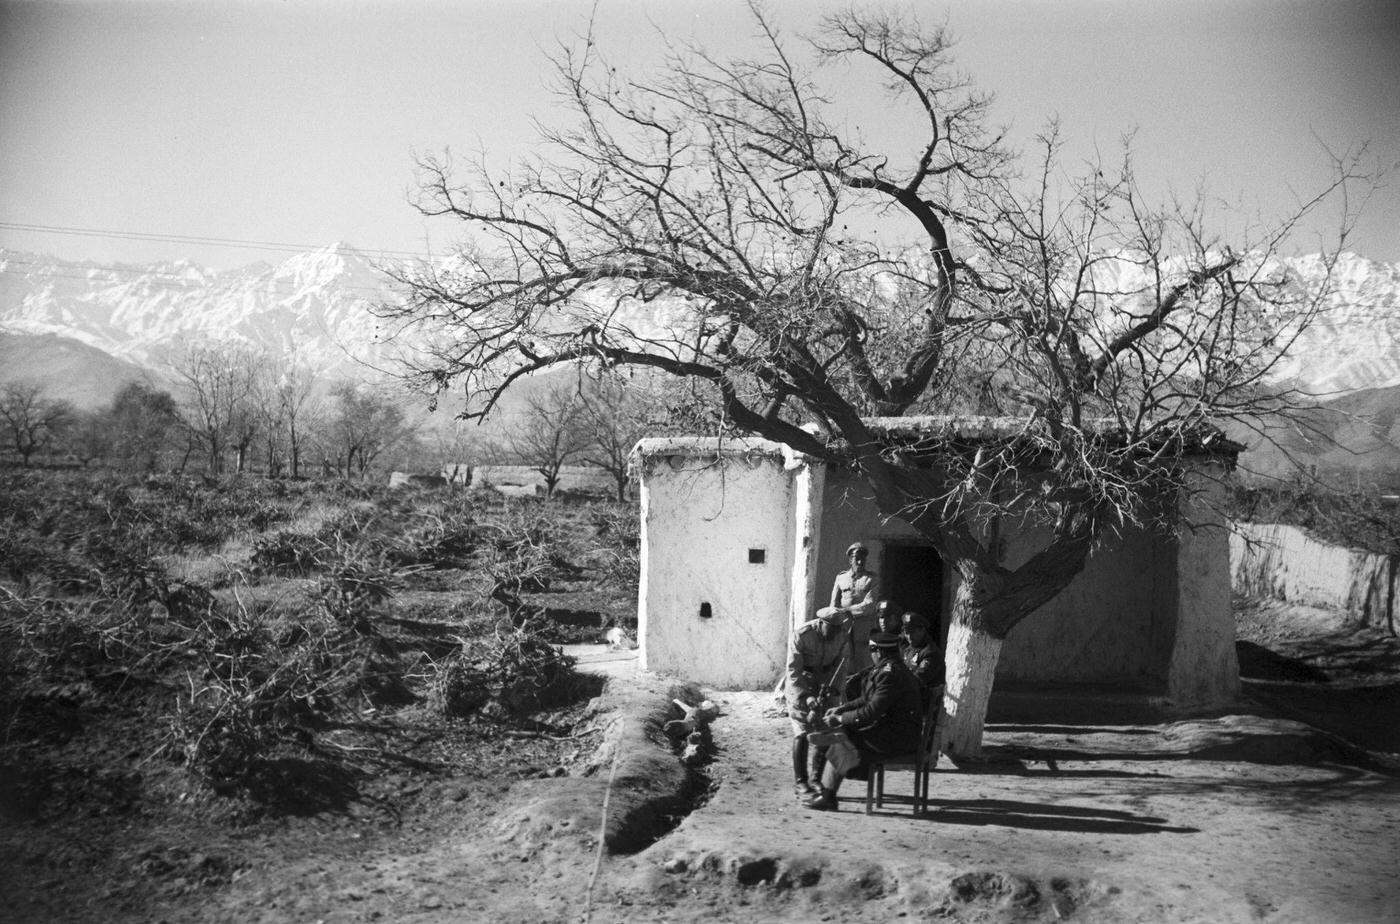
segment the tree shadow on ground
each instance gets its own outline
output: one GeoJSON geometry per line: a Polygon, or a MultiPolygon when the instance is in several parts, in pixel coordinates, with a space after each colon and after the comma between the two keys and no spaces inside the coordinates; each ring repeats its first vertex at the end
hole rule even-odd
{"type": "Polygon", "coordinates": [[[1129,812],[1093,807],[1054,805],[1020,801],[987,799],[957,800],[931,799],[928,812],[920,819],[939,824],[957,824],[975,826],[994,826],[1041,830],[1097,834],[1199,833],[1199,828],[1168,825],[1165,819],[1129,812]]]}
{"type": "Polygon", "coordinates": [[[1373,628],[1339,630],[1326,634],[1299,639],[1277,641],[1275,645],[1297,659],[1316,660],[1324,664],[1330,675],[1345,674],[1370,675],[1376,677],[1392,677],[1400,674],[1400,639],[1384,630],[1373,628]]]}
{"type": "Polygon", "coordinates": [[[1366,685],[1302,684],[1260,682],[1244,679],[1243,691],[1248,698],[1265,707],[1339,737],[1357,747],[1393,755],[1400,754],[1400,682],[1366,685]]]}

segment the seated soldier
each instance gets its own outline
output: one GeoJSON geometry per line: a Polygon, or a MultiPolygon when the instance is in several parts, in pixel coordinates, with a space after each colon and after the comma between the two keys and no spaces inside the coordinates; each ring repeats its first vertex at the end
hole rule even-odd
{"type": "Polygon", "coordinates": [[[925,707],[932,692],[943,687],[945,680],[945,663],[944,654],[929,631],[928,624],[922,614],[912,611],[903,613],[903,641],[901,645],[901,654],[904,662],[919,682],[925,707]]]}
{"type": "Polygon", "coordinates": [[[902,630],[900,605],[892,600],[886,599],[880,601],[876,607],[876,623],[874,631],[898,635],[902,630]]]}
{"type": "MultiPolygon", "coordinates": [[[[830,606],[818,610],[817,618],[804,623],[790,637],[785,679],[785,695],[793,731],[792,758],[796,795],[800,800],[815,795],[819,791],[811,784],[808,772],[809,747],[807,735],[812,729],[811,718],[822,714],[839,700],[844,673],[852,666],[851,645],[847,614],[830,606]]],[[[818,746],[815,756],[815,771],[811,777],[820,780],[825,761],[826,749],[818,746]]]]}
{"type": "Polygon", "coordinates": [[[837,808],[837,791],[845,776],[860,776],[869,762],[910,753],[918,746],[922,717],[919,684],[900,657],[898,636],[876,632],[870,636],[869,647],[875,663],[861,674],[861,694],[855,700],[829,710],[815,725],[835,732],[815,732],[810,737],[814,744],[829,747],[825,770],[821,780],[821,791],[805,803],[810,809],[833,810],[837,808]]]}

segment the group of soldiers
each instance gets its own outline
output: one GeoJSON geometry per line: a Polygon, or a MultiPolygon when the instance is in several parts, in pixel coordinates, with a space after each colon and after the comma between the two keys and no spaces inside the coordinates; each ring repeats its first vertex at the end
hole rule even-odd
{"type": "Polygon", "coordinates": [[[891,600],[875,601],[876,575],[866,568],[870,549],[858,541],[847,549],[848,568],[836,577],[829,605],[818,610],[815,618],[798,627],[790,639],[785,685],[787,707],[793,731],[792,756],[796,795],[809,809],[835,810],[838,788],[846,777],[861,777],[864,767],[873,760],[907,754],[917,746],[926,705],[944,684],[944,658],[923,614],[903,610],[891,600]],[[869,648],[869,666],[859,670],[858,650],[869,648]]]}

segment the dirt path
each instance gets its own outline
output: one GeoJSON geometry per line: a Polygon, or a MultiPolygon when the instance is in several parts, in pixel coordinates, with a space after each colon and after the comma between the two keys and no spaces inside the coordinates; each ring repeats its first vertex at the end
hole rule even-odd
{"type": "MultiPolygon", "coordinates": [[[[994,727],[988,734],[989,755],[1013,746],[1061,751],[1057,773],[1043,763],[993,762],[981,773],[940,766],[933,783],[933,812],[915,819],[904,805],[867,816],[858,801],[864,785],[848,782],[839,814],[815,813],[795,805],[782,758],[786,751],[786,725],[763,693],[717,694],[725,714],[714,727],[720,750],[712,772],[720,784],[709,804],[637,859],[637,900],[669,877],[705,887],[707,909],[675,907],[670,920],[701,920],[735,911],[736,896],[744,896],[772,920],[808,920],[826,911],[843,921],[886,921],[902,915],[970,920],[1054,920],[1072,913],[1085,921],[1391,921],[1400,896],[1394,873],[1400,854],[1400,780],[1340,765],[1314,762],[1326,739],[1286,720],[1230,719],[1165,726],[1020,730],[994,727]]],[[[890,776],[893,791],[908,791],[910,776],[890,776]]]]}

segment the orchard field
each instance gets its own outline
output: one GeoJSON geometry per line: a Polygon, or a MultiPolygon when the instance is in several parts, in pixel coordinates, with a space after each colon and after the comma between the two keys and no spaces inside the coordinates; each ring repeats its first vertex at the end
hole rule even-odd
{"type": "Polygon", "coordinates": [[[395,490],[338,482],[202,480],[9,470],[0,477],[0,875],[8,883],[5,904],[24,920],[143,920],[157,903],[227,886],[265,851],[294,853],[402,834],[422,800],[485,802],[520,778],[564,775],[589,757],[597,735],[579,724],[602,680],[577,674],[559,643],[600,640],[607,626],[635,624],[636,508],[604,502],[508,500],[489,492],[395,490]]]}

